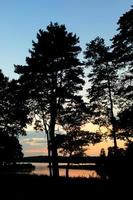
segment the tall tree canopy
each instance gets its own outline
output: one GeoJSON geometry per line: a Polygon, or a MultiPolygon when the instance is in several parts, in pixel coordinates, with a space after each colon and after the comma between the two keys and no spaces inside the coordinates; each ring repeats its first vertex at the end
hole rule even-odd
{"type": "Polygon", "coordinates": [[[114,36],[112,40],[113,44],[112,46],[113,50],[114,58],[115,63],[119,69],[122,69],[121,83],[119,93],[123,99],[124,100],[122,103],[125,108],[125,106],[127,107],[132,105],[133,104],[132,99],[133,101],[133,8],[127,12],[122,16],[120,18],[118,22],[118,30],[117,28],[118,33],[114,36]]]}
{"type": "Polygon", "coordinates": [[[119,135],[118,135],[120,139],[127,140],[129,142],[131,142],[133,138],[133,106],[126,108],[120,112],[118,114],[118,125],[119,135]]]}
{"type": "Polygon", "coordinates": [[[30,122],[30,117],[29,119],[27,118],[28,110],[24,105],[22,100],[21,97],[20,89],[15,80],[9,81],[7,77],[6,78],[0,70],[0,97],[1,95],[0,102],[0,132],[8,135],[13,136],[24,135],[25,133],[25,132],[24,128],[26,127],[26,123],[29,122],[30,122]]]}
{"type": "Polygon", "coordinates": [[[14,159],[22,156],[22,148],[20,144],[19,145],[18,137],[19,135],[23,135],[25,134],[25,130],[23,129],[26,127],[26,123],[30,120],[27,119],[27,115],[28,111],[24,106],[24,105],[20,97],[19,88],[16,81],[15,80],[9,81],[7,77],[3,74],[1,70],[0,71],[0,160],[1,162],[6,161],[4,162],[14,161],[14,159]]]}
{"type": "Polygon", "coordinates": [[[47,26],[47,30],[39,30],[37,37],[37,42],[32,41],[32,50],[30,50],[30,57],[26,58],[27,65],[23,66],[17,65],[15,70],[20,76],[19,81],[26,96],[27,100],[27,105],[31,107],[32,112],[38,115],[43,121],[43,127],[46,133],[47,133],[48,141],[50,141],[51,146],[49,147],[52,154],[53,174],[54,176],[58,176],[57,150],[56,146],[55,133],[55,126],[57,122],[58,116],[60,115],[60,111],[63,107],[67,107],[67,105],[82,88],[84,84],[84,80],[83,79],[84,75],[82,67],[78,57],[77,57],[81,50],[80,46],[78,45],[79,41],[78,37],[72,33],[67,32],[65,25],[60,25],[51,23],[47,26]]]}
{"type": "Polygon", "coordinates": [[[119,122],[118,125],[118,129],[120,129],[120,132],[119,137],[123,139],[131,140],[131,139],[133,135],[132,116],[133,110],[133,8],[131,8],[128,12],[124,13],[120,18],[118,22],[118,30],[117,28],[118,33],[113,37],[112,42],[113,42],[112,46],[114,57],[114,62],[117,67],[121,73],[119,73],[120,80],[118,94],[120,98],[120,112],[118,115],[119,122]]]}
{"type": "Polygon", "coordinates": [[[86,51],[84,52],[86,60],[85,64],[89,69],[88,79],[90,87],[89,86],[88,93],[89,105],[91,112],[91,116],[90,116],[93,123],[100,124],[98,125],[107,127],[112,126],[112,135],[114,139],[114,147],[117,148],[116,133],[115,123],[114,108],[116,102],[115,95],[115,91],[117,88],[117,70],[115,66],[112,61],[112,54],[109,47],[105,45],[104,40],[104,39],[97,37],[97,38],[91,41],[86,47],[86,51]]]}

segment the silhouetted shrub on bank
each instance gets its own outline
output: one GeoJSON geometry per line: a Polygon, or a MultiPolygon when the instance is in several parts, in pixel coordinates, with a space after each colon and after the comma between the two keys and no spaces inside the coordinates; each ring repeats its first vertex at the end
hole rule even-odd
{"type": "Polygon", "coordinates": [[[97,164],[101,167],[98,167],[98,173],[101,177],[102,178],[108,179],[117,180],[125,179],[126,180],[132,177],[133,177],[133,142],[129,142],[131,143],[128,143],[127,147],[125,150],[121,148],[117,149],[117,151],[116,153],[114,147],[109,147],[108,150],[108,156],[103,159],[101,155],[102,160],[97,164]]]}
{"type": "Polygon", "coordinates": [[[33,165],[29,163],[30,164],[10,164],[2,166],[0,166],[0,175],[4,173],[5,174],[10,174],[21,173],[19,172],[24,173],[29,173],[33,171],[34,169],[35,171],[35,166],[33,166],[33,165]]]}

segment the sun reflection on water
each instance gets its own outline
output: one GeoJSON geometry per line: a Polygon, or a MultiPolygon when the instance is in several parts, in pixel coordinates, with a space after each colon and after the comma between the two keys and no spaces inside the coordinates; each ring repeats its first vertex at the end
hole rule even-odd
{"type": "MultiPolygon", "coordinates": [[[[100,178],[100,177],[95,170],[79,169],[69,169],[69,177],[83,177],[90,178],[90,177],[97,178],[95,177],[99,178],[100,178]]],[[[46,163],[31,163],[35,166],[35,170],[31,172],[31,174],[44,175],[49,175],[49,171],[48,166],[46,163]]],[[[66,169],[64,168],[60,168],[59,171],[60,176],[65,176],[66,174],[66,169]]]]}

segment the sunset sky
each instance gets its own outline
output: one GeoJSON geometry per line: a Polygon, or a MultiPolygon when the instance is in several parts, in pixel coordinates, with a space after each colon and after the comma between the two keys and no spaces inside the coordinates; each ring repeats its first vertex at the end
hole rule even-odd
{"type": "MultiPolygon", "coordinates": [[[[110,40],[116,33],[117,26],[117,22],[120,16],[130,9],[133,2],[132,0],[76,0],[24,0],[20,1],[16,0],[0,0],[0,63],[0,67],[5,75],[7,75],[10,79],[19,77],[14,73],[14,64],[18,64],[22,65],[25,64],[25,57],[29,55],[28,51],[32,46],[32,40],[36,40],[36,35],[39,29],[45,29],[47,25],[51,22],[57,22],[60,24],[65,24],[68,31],[75,33],[79,36],[80,40],[80,44],[84,52],[85,48],[85,44],[97,36],[103,37],[108,45],[110,44],[110,40]]],[[[25,137],[20,138],[23,145],[25,155],[38,155],[46,153],[46,140],[44,140],[44,135],[41,133],[30,133],[25,137]]],[[[98,146],[91,150],[87,150],[92,154],[99,154],[99,149],[103,146],[100,144],[102,146],[98,146]]],[[[82,59],[82,54],[80,56],[82,59]]]]}

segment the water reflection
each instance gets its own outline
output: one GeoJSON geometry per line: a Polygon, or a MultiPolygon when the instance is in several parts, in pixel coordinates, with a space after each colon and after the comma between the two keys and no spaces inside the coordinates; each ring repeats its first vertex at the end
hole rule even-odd
{"type": "MultiPolygon", "coordinates": [[[[79,169],[69,169],[69,177],[84,177],[88,178],[92,177],[96,177],[100,178],[100,177],[95,170],[79,169]]],[[[46,163],[31,163],[35,166],[35,170],[34,170],[29,174],[45,175],[49,175],[49,171],[48,166],[46,163]]],[[[60,168],[59,171],[60,176],[65,176],[66,174],[66,169],[64,168],[60,168]]]]}

